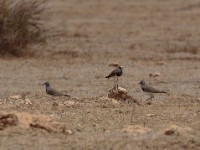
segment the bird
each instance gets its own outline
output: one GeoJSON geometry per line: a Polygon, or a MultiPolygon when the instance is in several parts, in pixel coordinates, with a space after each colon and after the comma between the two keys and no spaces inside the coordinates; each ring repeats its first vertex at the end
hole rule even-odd
{"type": "Polygon", "coordinates": [[[122,75],[123,73],[123,66],[119,66],[114,70],[108,75],[109,76],[104,77],[110,79],[108,78],[113,77],[117,76],[118,77],[122,75]]]}
{"type": "Polygon", "coordinates": [[[141,85],[141,90],[142,88],[143,92],[145,92],[149,94],[150,94],[150,98],[146,99],[149,100],[151,99],[154,98],[153,92],[154,93],[168,93],[162,90],[159,90],[147,85],[146,85],[144,80],[142,80],[138,83],[141,85]]]}
{"type": "Polygon", "coordinates": [[[118,89],[118,77],[122,76],[123,72],[123,66],[119,66],[114,70],[110,73],[110,74],[105,77],[105,78],[109,78],[108,79],[112,77],[115,77],[116,78],[114,83],[114,87],[117,87],[118,89]]]}
{"type": "Polygon", "coordinates": [[[47,80],[43,85],[47,86],[46,87],[46,93],[53,96],[65,96],[70,97],[70,95],[64,94],[60,92],[55,89],[54,89],[51,87],[49,82],[47,80]]]}

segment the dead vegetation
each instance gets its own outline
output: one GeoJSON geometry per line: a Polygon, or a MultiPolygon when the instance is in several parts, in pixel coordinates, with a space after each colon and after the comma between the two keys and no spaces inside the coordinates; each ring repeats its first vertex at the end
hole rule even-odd
{"type": "Polygon", "coordinates": [[[40,0],[31,0],[25,1],[21,0],[17,1],[9,0],[0,0],[0,54],[1,56],[5,56],[7,55],[20,57],[25,56],[31,55],[34,53],[27,47],[33,44],[43,44],[45,41],[45,34],[44,24],[42,21],[42,15],[45,10],[44,7],[44,1],[40,0]]]}
{"type": "Polygon", "coordinates": [[[198,46],[192,45],[191,44],[187,42],[183,44],[170,43],[168,42],[165,49],[167,51],[165,52],[172,53],[182,53],[180,52],[184,53],[197,54],[199,50],[198,46]]]}

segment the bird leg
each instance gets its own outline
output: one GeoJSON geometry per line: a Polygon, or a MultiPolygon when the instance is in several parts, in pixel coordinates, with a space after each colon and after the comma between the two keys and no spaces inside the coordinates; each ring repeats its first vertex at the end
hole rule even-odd
{"type": "Polygon", "coordinates": [[[118,91],[118,78],[117,76],[116,83],[116,87],[118,91]]]}
{"type": "Polygon", "coordinates": [[[113,89],[117,91],[118,87],[118,82],[117,84],[118,80],[118,79],[115,75],[114,80],[114,85],[113,89]]]}
{"type": "Polygon", "coordinates": [[[150,94],[150,96],[146,101],[150,100],[155,97],[154,96],[153,94],[150,94]]]}
{"type": "Polygon", "coordinates": [[[116,90],[116,79],[114,77],[114,83],[113,90],[116,90]]]}

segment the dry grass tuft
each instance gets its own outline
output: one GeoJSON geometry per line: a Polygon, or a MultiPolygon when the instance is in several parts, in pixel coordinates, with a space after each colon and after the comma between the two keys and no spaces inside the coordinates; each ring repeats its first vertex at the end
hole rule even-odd
{"type": "Polygon", "coordinates": [[[181,52],[186,53],[197,54],[199,50],[198,47],[187,43],[182,45],[174,44],[170,44],[168,43],[166,48],[166,52],[171,53],[177,53],[181,52]]]}
{"type": "Polygon", "coordinates": [[[41,18],[44,11],[45,10],[43,6],[44,6],[45,1],[39,0],[29,0],[25,1],[21,0],[17,1],[7,0],[0,0],[0,55],[3,56],[7,55],[20,57],[25,56],[32,54],[34,53],[27,49],[28,46],[32,44],[42,44],[45,42],[44,29],[44,25],[42,22],[42,18],[41,18]]]}

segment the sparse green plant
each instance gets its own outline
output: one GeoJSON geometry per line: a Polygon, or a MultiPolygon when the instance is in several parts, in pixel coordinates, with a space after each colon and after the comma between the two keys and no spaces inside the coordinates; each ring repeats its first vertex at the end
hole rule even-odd
{"type": "Polygon", "coordinates": [[[3,56],[9,55],[14,56],[20,57],[30,55],[34,53],[28,48],[29,45],[36,44],[41,44],[45,43],[45,34],[44,24],[42,21],[42,15],[45,9],[44,8],[45,4],[44,6],[45,1],[41,0],[25,0],[27,1],[21,0],[17,1],[17,2],[13,0],[0,0],[0,55],[3,56]]]}

